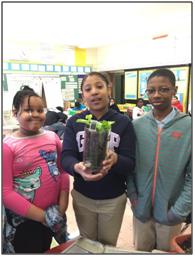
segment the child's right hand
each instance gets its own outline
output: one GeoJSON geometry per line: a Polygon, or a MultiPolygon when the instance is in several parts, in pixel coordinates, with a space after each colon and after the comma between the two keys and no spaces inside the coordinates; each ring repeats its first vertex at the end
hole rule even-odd
{"type": "Polygon", "coordinates": [[[84,180],[87,181],[97,181],[103,178],[107,173],[105,172],[101,172],[96,174],[92,174],[92,171],[84,165],[84,162],[79,162],[74,165],[74,168],[75,172],[76,172],[81,175],[84,180]]]}

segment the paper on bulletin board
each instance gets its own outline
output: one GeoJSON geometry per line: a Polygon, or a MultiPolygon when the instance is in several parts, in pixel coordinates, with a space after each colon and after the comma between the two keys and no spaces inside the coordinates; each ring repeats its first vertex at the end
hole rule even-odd
{"type": "Polygon", "coordinates": [[[74,100],[75,96],[74,98],[74,89],[72,88],[65,88],[67,89],[63,89],[61,90],[63,98],[65,101],[70,101],[74,100]]]}
{"type": "Polygon", "coordinates": [[[47,108],[54,108],[58,106],[63,106],[63,100],[61,90],[61,85],[60,78],[44,78],[42,79],[45,95],[46,100],[47,108]]]}
{"type": "Polygon", "coordinates": [[[74,82],[66,82],[65,86],[66,86],[67,89],[77,89],[78,87],[77,81],[76,83],[74,82]]]}
{"type": "Polygon", "coordinates": [[[137,71],[128,71],[126,72],[125,73],[125,94],[124,98],[127,99],[137,99],[137,71]]]}

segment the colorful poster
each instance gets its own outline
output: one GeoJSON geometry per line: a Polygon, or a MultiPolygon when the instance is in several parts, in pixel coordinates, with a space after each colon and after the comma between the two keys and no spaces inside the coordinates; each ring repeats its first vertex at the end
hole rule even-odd
{"type": "Polygon", "coordinates": [[[125,87],[124,98],[127,99],[131,100],[132,99],[137,99],[137,71],[128,71],[126,72],[125,73],[125,87]]]}
{"type": "Polygon", "coordinates": [[[138,71],[139,76],[138,89],[138,98],[148,99],[147,94],[146,96],[145,91],[147,87],[147,80],[150,75],[155,69],[152,69],[148,70],[142,70],[138,71]]]}
{"type": "Polygon", "coordinates": [[[188,88],[189,66],[183,66],[181,67],[174,67],[169,69],[174,72],[176,79],[176,85],[178,89],[177,90],[177,95],[179,100],[183,106],[183,111],[186,112],[187,108],[187,96],[188,88]]]}

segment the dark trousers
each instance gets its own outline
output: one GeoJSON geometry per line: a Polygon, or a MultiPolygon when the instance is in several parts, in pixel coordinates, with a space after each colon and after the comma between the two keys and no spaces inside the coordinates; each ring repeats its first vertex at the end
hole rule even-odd
{"type": "Polygon", "coordinates": [[[43,253],[48,250],[49,250],[52,239],[53,234],[52,234],[51,230],[42,224],[38,222],[30,220],[29,220],[20,224],[16,229],[15,238],[14,236],[13,245],[16,253],[43,253]]]}

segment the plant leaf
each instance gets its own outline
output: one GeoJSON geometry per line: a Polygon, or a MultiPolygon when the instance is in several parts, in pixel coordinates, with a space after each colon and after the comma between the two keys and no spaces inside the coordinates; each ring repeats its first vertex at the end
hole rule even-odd
{"type": "MultiPolygon", "coordinates": [[[[114,125],[115,121],[111,121],[103,120],[104,121],[99,121],[97,122],[96,120],[96,131],[100,132],[100,133],[106,130],[107,131],[108,131],[112,128],[111,127],[113,123],[114,125]]],[[[87,126],[91,126],[90,125],[93,120],[92,121],[92,116],[93,115],[89,114],[85,116],[85,119],[77,119],[76,122],[81,123],[83,123],[87,125],[87,126]]]]}

